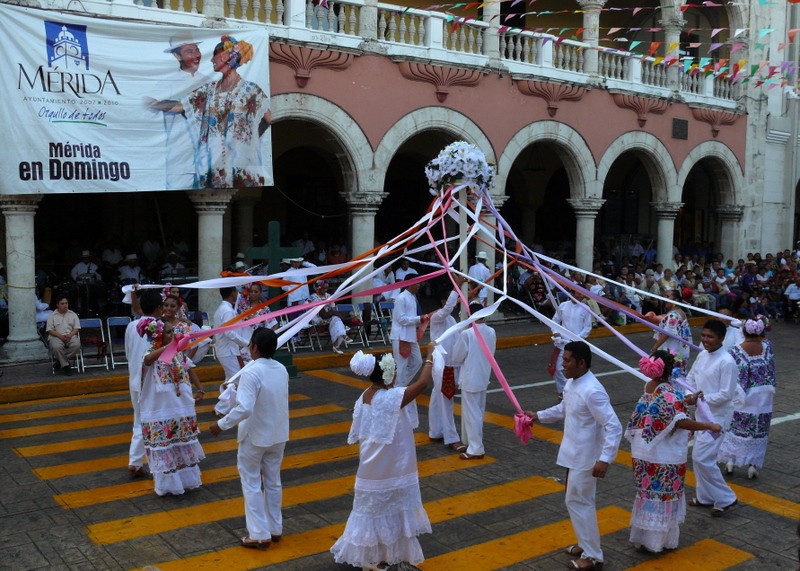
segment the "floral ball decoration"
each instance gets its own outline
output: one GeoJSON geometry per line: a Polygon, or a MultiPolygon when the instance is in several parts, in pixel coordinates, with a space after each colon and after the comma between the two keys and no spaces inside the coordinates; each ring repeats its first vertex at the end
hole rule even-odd
{"type": "Polygon", "coordinates": [[[136,327],[137,332],[141,338],[146,336],[149,341],[154,342],[159,345],[163,337],[164,328],[164,324],[162,321],[149,317],[145,317],[138,320],[136,327]]]}
{"type": "Polygon", "coordinates": [[[494,184],[495,168],[487,162],[484,153],[476,146],[463,141],[458,141],[449,145],[442,150],[436,158],[429,162],[425,170],[431,192],[434,196],[444,187],[461,182],[467,183],[477,186],[480,191],[489,192],[494,184]]]}
{"type": "Polygon", "coordinates": [[[384,385],[389,385],[393,382],[395,375],[396,364],[392,354],[388,353],[383,355],[379,362],[379,365],[382,371],[382,378],[384,385]]]}

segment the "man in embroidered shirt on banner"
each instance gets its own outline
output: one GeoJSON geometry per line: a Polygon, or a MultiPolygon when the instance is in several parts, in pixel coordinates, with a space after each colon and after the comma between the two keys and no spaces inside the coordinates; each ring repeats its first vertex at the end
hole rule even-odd
{"type": "Polygon", "coordinates": [[[563,373],[568,379],[564,388],[563,399],[559,404],[538,412],[525,412],[535,421],[546,423],[564,420],[564,433],[557,457],[557,464],[567,468],[567,485],[565,503],[579,544],[567,547],[567,553],[577,558],[569,563],[571,569],[601,569],[604,561],[595,504],[596,478],[603,478],[617,453],[622,433],[622,426],[610,403],[609,397],[605,389],[590,370],[592,357],[589,345],[581,341],[573,341],[565,345],[563,351],[563,373]]]}

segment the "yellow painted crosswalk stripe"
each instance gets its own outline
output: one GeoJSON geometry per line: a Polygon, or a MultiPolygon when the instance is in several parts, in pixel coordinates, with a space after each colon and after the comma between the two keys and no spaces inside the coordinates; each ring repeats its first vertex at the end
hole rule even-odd
{"type": "MultiPolygon", "coordinates": [[[[244,511],[242,497],[232,498],[205,504],[105,522],[88,526],[89,537],[97,544],[108,544],[161,533],[190,526],[244,516],[244,511]]],[[[283,508],[305,503],[327,499],[350,493],[354,482],[354,475],[307,484],[283,488],[283,508]]],[[[470,463],[462,462],[455,454],[438,458],[419,462],[418,469],[420,478],[469,468],[495,462],[487,457],[470,463]]]]}
{"type": "MultiPolygon", "coordinates": [[[[124,467],[128,465],[128,455],[123,455],[43,467],[33,469],[34,474],[43,480],[48,480],[106,470],[124,467]]],[[[290,418],[299,418],[341,411],[345,409],[336,405],[319,405],[321,406],[291,409],[289,414],[290,418]]],[[[236,441],[231,439],[222,441],[210,441],[203,444],[206,454],[236,449],[236,441]]],[[[343,422],[340,426],[346,425],[348,431],[350,422],[343,422]]]]}
{"type": "MultiPolygon", "coordinates": [[[[153,493],[153,481],[140,480],[128,483],[61,494],[54,496],[55,500],[66,509],[71,509],[137,497],[153,493]]],[[[358,449],[356,445],[332,448],[294,455],[285,456],[281,470],[301,468],[328,462],[334,462],[358,457],[358,449]]],[[[225,467],[202,471],[202,481],[205,485],[239,478],[236,466],[225,467]]],[[[415,439],[418,444],[428,444],[429,440],[426,435],[416,434],[415,439]]]]}
{"type": "MultiPolygon", "coordinates": [[[[119,444],[130,442],[131,435],[129,431],[125,433],[91,438],[71,440],[55,443],[14,448],[14,452],[21,457],[29,457],[94,448],[119,444]]],[[[290,395],[290,401],[294,401],[310,400],[310,397],[303,395],[290,395]]]]}
{"type": "MultiPolygon", "coordinates": [[[[38,399],[38,398],[33,401],[23,401],[0,404],[0,410],[10,410],[18,408],[29,408],[34,401],[36,405],[60,402],[73,402],[76,398],[73,394],[73,396],[57,397],[38,399]]],[[[122,391],[113,391],[98,393],[81,395],[80,399],[91,399],[109,397],[113,396],[128,395],[130,394],[128,390],[124,390],[122,391]]]]}
{"type": "MultiPolygon", "coordinates": [[[[306,532],[284,536],[282,542],[263,552],[237,547],[219,550],[215,552],[153,565],[161,571],[190,569],[197,571],[208,569],[224,569],[228,571],[255,569],[308,556],[327,551],[341,534],[345,524],[335,524],[306,532]]],[[[549,479],[536,476],[493,487],[425,503],[424,505],[432,525],[457,518],[523,502],[563,490],[563,486],[549,479]]]]}
{"type": "MultiPolygon", "coordinates": [[[[19,413],[0,415],[0,423],[21,422],[43,418],[55,418],[57,417],[121,409],[131,409],[131,404],[129,399],[109,402],[99,404],[78,406],[25,412],[19,413]]],[[[218,396],[220,392],[208,390],[205,395],[206,399],[214,398],[218,396]]],[[[296,395],[295,400],[307,400],[311,398],[308,396],[296,395]]],[[[290,399],[294,395],[290,395],[290,399]]]]}
{"type": "MultiPolygon", "coordinates": [[[[568,545],[577,543],[569,518],[529,530],[475,545],[426,560],[421,567],[426,570],[445,571],[459,571],[466,569],[473,571],[491,571],[502,568],[555,551],[568,545]]],[[[606,535],[627,528],[630,518],[630,512],[614,506],[597,510],[598,522],[601,535],[606,535]]]]}
{"type": "MultiPolygon", "coordinates": [[[[4,439],[46,434],[91,428],[101,426],[109,426],[117,424],[132,423],[132,414],[116,416],[46,425],[39,425],[28,427],[0,430],[0,439],[4,439]]],[[[211,412],[214,408],[213,404],[196,406],[196,412],[198,415],[205,412],[211,412]]],[[[322,408],[336,405],[323,405],[315,408],[322,408]]],[[[336,410],[345,410],[337,406],[336,410]]]]}
{"type": "Polygon", "coordinates": [[[753,558],[751,554],[711,539],[704,539],[690,546],[671,552],[663,554],[658,557],[629,568],[626,571],[673,571],[677,569],[684,571],[721,571],[732,567],[753,558]]]}

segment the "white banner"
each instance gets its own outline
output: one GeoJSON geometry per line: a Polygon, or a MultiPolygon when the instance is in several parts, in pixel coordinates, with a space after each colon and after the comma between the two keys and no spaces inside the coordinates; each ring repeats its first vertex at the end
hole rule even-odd
{"type": "Polygon", "coordinates": [[[0,194],[24,194],[257,187],[273,185],[268,72],[269,39],[265,30],[225,30],[178,27],[92,18],[60,12],[0,5],[0,23],[9,77],[1,83],[3,105],[0,116],[8,137],[4,152],[0,154],[0,194]]]}

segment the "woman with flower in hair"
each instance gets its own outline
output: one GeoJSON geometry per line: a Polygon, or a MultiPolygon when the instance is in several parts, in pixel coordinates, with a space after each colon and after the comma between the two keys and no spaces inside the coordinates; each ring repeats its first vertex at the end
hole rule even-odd
{"type": "Polygon", "coordinates": [[[669,379],[674,366],[674,358],[669,352],[661,350],[639,360],[639,367],[643,374],[650,378],[626,428],[625,437],[630,441],[636,492],[631,518],[630,542],[638,547],[657,553],[665,549],[673,549],[678,546],[679,526],[685,519],[686,508],[684,485],[689,437],[689,431],[709,430],[720,433],[721,425],[694,421],[687,416],[683,393],[670,384],[669,379]]]}
{"type": "Polygon", "coordinates": [[[137,322],[137,330],[141,337],[147,337],[151,345],[144,358],[142,390],[140,397],[140,420],[148,463],[155,482],[155,493],[160,496],[169,494],[178,495],[201,486],[199,463],[205,456],[198,439],[199,432],[196,418],[195,403],[203,399],[202,386],[192,367],[192,362],[180,351],[168,363],[158,359],[173,339],[173,326],[147,316],[137,322]]]}
{"type": "Polygon", "coordinates": [[[372,383],[356,401],[348,443],[359,443],[359,465],[355,482],[353,507],[343,534],[331,549],[337,563],[345,563],[368,570],[384,569],[390,565],[403,563],[418,564],[424,559],[417,535],[431,532],[430,522],[421,502],[413,428],[407,414],[402,414],[401,409],[411,403],[431,382],[432,376],[434,343],[430,343],[419,378],[406,387],[394,387],[396,364],[391,354],[384,354],[378,362],[375,356],[358,351],[350,361],[351,370],[357,375],[368,377],[372,383]]]}
{"type": "Polygon", "coordinates": [[[773,398],[776,386],[774,356],[771,343],[763,337],[767,326],[760,315],[758,319],[747,319],[742,328],[744,341],[729,351],[738,366],[739,374],[738,383],[745,396],[735,406],[731,423],[717,455],[717,461],[725,463],[727,473],[732,475],[734,466],[748,467],[748,478],[755,478],[764,462],[773,407],[773,398]]]}
{"type": "MultiPolygon", "coordinates": [[[[667,313],[661,317],[659,327],[673,335],[658,332],[654,333],[655,341],[650,352],[662,349],[680,356],[681,367],[685,369],[690,353],[689,343],[692,343],[692,335],[687,316],[681,308],[673,302],[665,302],[664,307],[667,313]]],[[[667,290],[664,295],[671,300],[675,300],[675,290],[667,290]]]]}
{"type": "Polygon", "coordinates": [[[213,51],[212,63],[214,72],[221,73],[221,77],[202,86],[189,94],[180,101],[168,100],[156,102],[152,107],[172,113],[185,113],[194,142],[195,188],[236,188],[262,186],[267,184],[263,171],[261,137],[271,125],[271,117],[269,97],[258,85],[241,77],[237,69],[252,60],[254,53],[251,43],[224,34],[213,51]]]}

